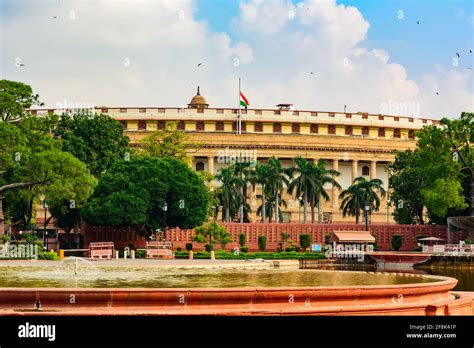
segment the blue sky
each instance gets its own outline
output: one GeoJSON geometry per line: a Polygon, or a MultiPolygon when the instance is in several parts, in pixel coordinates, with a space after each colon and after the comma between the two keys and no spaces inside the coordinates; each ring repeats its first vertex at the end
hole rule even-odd
{"type": "Polygon", "coordinates": [[[118,1],[80,0],[0,0],[0,77],[29,83],[47,105],[53,107],[63,101],[115,106],[180,106],[188,103],[199,84],[211,107],[233,107],[239,77],[253,108],[270,108],[281,102],[293,103],[298,110],[341,111],[346,104],[348,111],[397,114],[406,104],[414,107],[403,116],[427,117],[458,116],[459,112],[474,110],[473,54],[468,51],[473,48],[474,19],[473,0],[415,0],[411,1],[379,0],[292,0],[138,0],[118,1]],[[452,65],[457,51],[461,56],[457,66],[452,65]],[[387,111],[386,105],[395,105],[394,109],[387,111]],[[399,19],[399,11],[403,11],[403,19],[399,19]],[[26,63],[21,68],[16,62],[26,63]]]}
{"type": "MultiPolygon", "coordinates": [[[[473,65],[473,56],[468,55],[469,49],[474,49],[474,1],[465,0],[345,0],[339,0],[337,3],[356,7],[370,23],[368,38],[365,43],[369,47],[382,47],[390,53],[391,61],[402,63],[412,77],[418,78],[423,74],[428,72],[435,64],[450,65],[456,52],[463,54],[459,65],[465,68],[473,65]],[[403,20],[398,20],[399,10],[403,11],[403,20]],[[419,26],[416,21],[420,22],[419,26]]],[[[231,21],[238,13],[241,0],[197,0],[197,9],[196,18],[206,21],[214,31],[227,31],[231,37],[238,38],[231,26],[231,21]]]]}

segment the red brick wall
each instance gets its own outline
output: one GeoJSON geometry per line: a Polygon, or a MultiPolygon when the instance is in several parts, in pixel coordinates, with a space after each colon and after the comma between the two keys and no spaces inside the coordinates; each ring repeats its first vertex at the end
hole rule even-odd
{"type": "MultiPolygon", "coordinates": [[[[258,235],[263,235],[267,236],[267,250],[277,250],[281,232],[285,232],[291,234],[289,239],[299,243],[299,234],[311,234],[313,243],[323,243],[325,235],[338,230],[365,230],[365,225],[345,224],[331,224],[269,223],[265,224],[259,223],[240,224],[236,223],[225,223],[224,225],[231,235],[234,242],[227,245],[228,250],[238,245],[238,235],[245,232],[247,236],[247,244],[250,250],[257,250],[258,235]]],[[[436,237],[444,239],[448,242],[447,230],[445,226],[419,225],[398,225],[375,224],[368,227],[376,238],[379,250],[391,250],[391,235],[400,235],[404,238],[401,250],[410,251],[416,247],[416,236],[436,237]]],[[[130,228],[105,227],[101,226],[91,226],[84,224],[82,230],[84,234],[84,247],[87,248],[90,242],[107,241],[113,241],[116,248],[120,250],[131,244],[136,248],[145,248],[145,239],[139,236],[130,228]]],[[[186,230],[175,229],[167,231],[166,240],[173,242],[175,247],[180,247],[184,249],[186,243],[191,241],[195,230],[186,230]]],[[[450,242],[454,243],[467,238],[467,234],[463,232],[456,232],[452,234],[450,242]]],[[[203,245],[194,242],[194,250],[203,250],[203,245]]]]}

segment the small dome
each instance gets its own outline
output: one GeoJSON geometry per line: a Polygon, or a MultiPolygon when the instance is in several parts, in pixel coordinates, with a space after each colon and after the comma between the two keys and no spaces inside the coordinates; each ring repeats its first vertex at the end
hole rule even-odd
{"type": "Polygon", "coordinates": [[[201,95],[200,94],[200,88],[198,85],[197,90],[197,94],[193,97],[191,101],[188,105],[189,108],[197,108],[199,109],[204,108],[208,108],[209,104],[207,104],[205,98],[201,95]]]}

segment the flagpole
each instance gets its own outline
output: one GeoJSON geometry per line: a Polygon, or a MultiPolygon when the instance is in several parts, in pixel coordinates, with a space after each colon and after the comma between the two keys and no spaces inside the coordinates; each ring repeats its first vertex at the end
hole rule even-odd
{"type": "Polygon", "coordinates": [[[238,119],[237,130],[238,134],[241,134],[241,107],[240,103],[241,85],[241,80],[239,76],[239,97],[238,95],[239,101],[239,108],[238,119]]]}

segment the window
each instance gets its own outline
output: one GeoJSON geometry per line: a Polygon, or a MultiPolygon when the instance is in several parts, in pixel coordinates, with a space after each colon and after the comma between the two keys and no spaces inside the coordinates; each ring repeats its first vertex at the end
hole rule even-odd
{"type": "Polygon", "coordinates": [[[179,121],[177,127],[178,130],[185,130],[185,125],[184,121],[179,121]]]}
{"type": "Polygon", "coordinates": [[[37,115],[37,110],[31,110],[31,114],[33,115],[37,115]]]}
{"type": "Polygon", "coordinates": [[[311,124],[310,127],[310,133],[315,134],[319,133],[318,132],[318,125],[316,124],[311,124]]]}
{"type": "Polygon", "coordinates": [[[165,113],[165,109],[163,108],[159,108],[158,111],[158,113],[165,113]]]}
{"type": "Polygon", "coordinates": [[[102,108],[101,111],[103,113],[108,113],[108,108],[102,108]]]}
{"type": "Polygon", "coordinates": [[[232,129],[233,131],[237,131],[237,123],[235,120],[232,124],[232,129]]]}
{"type": "Polygon", "coordinates": [[[422,121],[423,124],[426,124],[427,122],[426,118],[425,120],[424,118],[422,121]]]}
{"type": "Polygon", "coordinates": [[[281,123],[274,123],[273,126],[273,132],[278,133],[282,132],[281,131],[281,123]]]}
{"type": "Polygon", "coordinates": [[[256,122],[254,126],[255,132],[261,132],[263,131],[263,127],[262,123],[258,122],[256,122]]]}
{"type": "Polygon", "coordinates": [[[204,131],[205,127],[204,122],[202,121],[197,121],[196,126],[196,130],[199,131],[204,131]]]}
{"type": "Polygon", "coordinates": [[[413,124],[414,120],[413,118],[409,118],[409,122],[412,122],[413,124]]]}
{"type": "Polygon", "coordinates": [[[274,110],[274,115],[280,115],[281,114],[280,110],[274,110]]]}
{"type": "Polygon", "coordinates": [[[336,129],[335,125],[328,125],[328,134],[334,134],[336,133],[336,129]]]}
{"type": "Polygon", "coordinates": [[[220,121],[217,121],[216,124],[215,128],[217,132],[218,131],[223,131],[224,129],[224,122],[220,121]]]}
{"type": "Polygon", "coordinates": [[[295,133],[299,133],[300,131],[300,125],[297,123],[293,123],[292,126],[292,132],[295,133]]]}
{"type": "Polygon", "coordinates": [[[379,115],[378,118],[378,120],[384,120],[384,116],[383,115],[379,115]]]}
{"type": "Polygon", "coordinates": [[[139,108],[139,113],[146,113],[146,108],[139,108]]]}
{"type": "Polygon", "coordinates": [[[369,176],[370,174],[370,170],[368,166],[363,166],[362,169],[362,175],[365,176],[369,176]]]}
{"type": "Polygon", "coordinates": [[[379,128],[378,131],[378,136],[381,137],[385,137],[385,128],[379,128]]]}
{"type": "Polygon", "coordinates": [[[329,117],[335,117],[335,113],[329,113],[329,117]]]}
{"type": "Polygon", "coordinates": [[[399,117],[394,117],[394,121],[399,122],[399,117]]]}
{"type": "Polygon", "coordinates": [[[414,130],[409,130],[408,135],[408,136],[410,139],[414,139],[414,130]]]}
{"type": "Polygon", "coordinates": [[[138,129],[141,130],[146,130],[146,121],[142,120],[140,120],[138,124],[138,129]]]}
{"type": "Polygon", "coordinates": [[[393,136],[393,137],[400,138],[401,134],[400,129],[394,129],[393,136]]]}
{"type": "Polygon", "coordinates": [[[246,131],[246,123],[242,121],[241,124],[241,131],[244,132],[246,131]]]}
{"type": "Polygon", "coordinates": [[[261,115],[262,114],[262,110],[255,110],[255,114],[257,115],[261,115]]]}
{"type": "Polygon", "coordinates": [[[346,118],[352,118],[352,114],[348,113],[346,113],[346,118]]]}
{"type": "Polygon", "coordinates": [[[127,109],[125,108],[120,108],[120,113],[126,113],[127,111],[127,109]]]}
{"type": "Polygon", "coordinates": [[[165,121],[161,120],[159,120],[158,123],[158,129],[164,129],[165,127],[165,121]]]}
{"type": "Polygon", "coordinates": [[[293,111],[293,115],[296,116],[300,115],[299,114],[299,111],[293,111]]]}
{"type": "Polygon", "coordinates": [[[346,126],[345,129],[345,134],[347,135],[351,135],[353,134],[353,130],[352,126],[346,126]]]}
{"type": "Polygon", "coordinates": [[[216,113],[219,114],[223,114],[224,113],[224,109],[216,109],[216,113]]]}
{"type": "Polygon", "coordinates": [[[368,115],[369,114],[366,113],[362,114],[362,119],[368,119],[368,115]]]}
{"type": "Polygon", "coordinates": [[[204,171],[204,163],[200,161],[196,163],[196,171],[204,171]]]}
{"type": "Polygon", "coordinates": [[[369,127],[362,127],[362,135],[369,135],[369,127]]]}
{"type": "Polygon", "coordinates": [[[121,125],[125,128],[123,129],[127,129],[127,122],[125,121],[120,121],[121,125]]]}
{"type": "Polygon", "coordinates": [[[318,113],[316,112],[311,112],[311,116],[316,117],[317,117],[318,113]]]}

